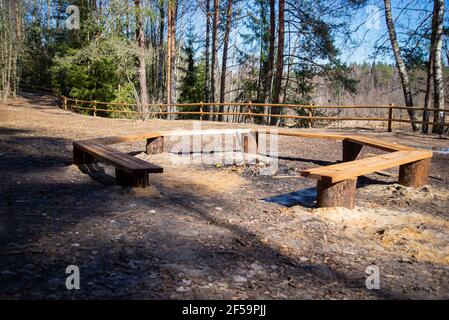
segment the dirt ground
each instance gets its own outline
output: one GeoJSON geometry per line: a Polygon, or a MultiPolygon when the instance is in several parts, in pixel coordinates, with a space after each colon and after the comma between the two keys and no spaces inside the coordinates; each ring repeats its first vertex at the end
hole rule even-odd
{"type": "MultiPolygon", "coordinates": [[[[341,142],[279,137],[279,170],[272,176],[258,175],[257,166],[247,165],[174,163],[173,159],[192,158],[198,155],[175,155],[167,153],[151,156],[143,154],[143,143],[124,144],[117,147],[164,167],[164,173],[150,176],[151,186],[145,189],[120,187],[114,184],[113,168],[102,164],[79,168],[71,164],[72,141],[97,137],[193,127],[192,121],[152,120],[148,122],[88,117],[58,109],[51,97],[28,94],[0,106],[0,165],[1,169],[0,226],[0,298],[7,299],[257,299],[449,299],[449,156],[444,148],[449,148],[449,140],[402,131],[394,133],[373,130],[333,128],[335,132],[353,131],[408,145],[436,150],[432,163],[430,184],[417,190],[397,185],[397,169],[359,178],[356,209],[316,209],[312,203],[315,181],[299,177],[299,170],[337,162],[341,157],[341,142]],[[67,290],[65,286],[67,265],[80,267],[80,290],[67,290]],[[368,290],[365,285],[367,266],[378,265],[380,272],[380,290],[368,290]]],[[[203,122],[202,128],[248,127],[244,125],[203,122]]],[[[366,153],[377,153],[368,147],[366,153]]]]}

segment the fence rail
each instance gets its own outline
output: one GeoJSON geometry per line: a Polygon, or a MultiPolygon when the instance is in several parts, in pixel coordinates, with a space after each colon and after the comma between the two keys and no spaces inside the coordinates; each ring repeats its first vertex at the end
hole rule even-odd
{"type": "Polygon", "coordinates": [[[89,111],[94,117],[101,113],[112,113],[128,115],[133,115],[141,117],[152,116],[183,115],[198,116],[201,121],[204,117],[235,116],[242,117],[238,119],[244,122],[254,122],[254,118],[264,118],[267,120],[271,118],[301,120],[305,120],[309,127],[313,126],[314,122],[320,121],[324,122],[355,121],[380,122],[387,123],[388,132],[391,132],[394,123],[438,125],[437,126],[449,127],[449,122],[422,121],[420,120],[415,121],[394,117],[394,111],[400,111],[402,116],[402,111],[411,110],[419,112],[428,111],[429,113],[436,112],[447,114],[449,110],[446,109],[426,108],[399,106],[393,104],[385,105],[335,105],[271,104],[246,102],[220,103],[208,102],[168,104],[147,104],[142,106],[134,103],[118,102],[108,102],[80,100],[56,95],[52,89],[36,86],[21,85],[20,87],[26,90],[34,90],[49,93],[56,96],[60,103],[60,106],[66,110],[77,111],[89,111]],[[388,114],[384,117],[378,116],[374,117],[346,116],[333,115],[329,116],[322,114],[316,115],[317,111],[322,110],[338,110],[338,114],[339,112],[350,109],[361,110],[384,110],[388,114]],[[298,115],[269,113],[271,114],[254,112],[255,108],[262,108],[264,107],[270,107],[274,110],[282,110],[279,108],[292,109],[301,109],[308,115],[298,115]],[[229,112],[204,111],[211,107],[238,107],[239,111],[229,112]],[[169,111],[172,107],[181,109],[186,107],[197,108],[198,111],[169,111]],[[125,110],[126,108],[135,109],[139,108],[148,109],[148,111],[125,110]],[[113,107],[121,107],[124,109],[104,108],[104,106],[113,107]]]}
{"type": "Polygon", "coordinates": [[[142,106],[135,104],[120,102],[110,102],[90,101],[74,99],[62,96],[60,98],[62,106],[65,110],[72,110],[91,111],[92,115],[96,116],[100,113],[111,113],[144,116],[188,115],[195,116],[199,116],[200,120],[203,120],[205,116],[209,117],[230,116],[241,116],[243,121],[252,122],[256,118],[263,118],[267,119],[271,118],[284,119],[305,120],[311,127],[315,121],[329,122],[338,121],[353,121],[386,122],[388,125],[388,131],[391,132],[393,123],[409,123],[435,125],[449,127],[449,123],[403,119],[394,117],[394,110],[409,110],[447,113],[449,110],[443,110],[432,108],[409,108],[404,106],[386,105],[344,105],[340,106],[332,105],[325,106],[294,104],[273,104],[253,103],[249,102],[245,103],[206,103],[202,102],[196,103],[160,104],[150,104],[142,106]],[[388,113],[386,117],[337,116],[315,115],[315,110],[337,110],[349,109],[366,110],[374,109],[381,110],[386,110],[388,113]],[[262,108],[260,107],[282,108],[303,109],[308,115],[272,114],[254,112],[254,108],[262,108]],[[209,107],[239,107],[239,112],[227,112],[205,111],[209,107]],[[97,106],[109,106],[114,107],[121,106],[124,108],[148,108],[148,111],[127,110],[115,108],[111,109],[97,106]],[[170,107],[181,108],[189,107],[196,108],[199,111],[170,111],[170,107]]]}

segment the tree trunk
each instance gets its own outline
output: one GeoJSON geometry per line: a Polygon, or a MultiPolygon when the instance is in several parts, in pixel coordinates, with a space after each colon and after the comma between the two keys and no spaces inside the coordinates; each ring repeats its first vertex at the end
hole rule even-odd
{"type": "MultiPolygon", "coordinates": [[[[274,56],[275,29],[275,0],[270,0],[270,17],[269,40],[269,47],[267,64],[265,72],[264,87],[264,103],[267,104],[271,101],[271,94],[273,74],[274,56]]],[[[267,114],[269,113],[269,107],[264,105],[264,113],[267,114]]],[[[265,124],[269,124],[270,120],[268,117],[265,124]]]]}
{"type": "MultiPolygon", "coordinates": [[[[177,7],[177,0],[173,0],[168,2],[168,8],[167,21],[168,25],[167,42],[167,72],[166,76],[167,80],[166,82],[167,102],[169,105],[167,110],[170,112],[176,112],[175,103],[175,62],[176,54],[175,50],[176,44],[176,29],[177,7]]],[[[166,119],[176,119],[176,114],[169,114],[166,119]]]]}
{"type": "MultiPolygon", "coordinates": [[[[232,20],[232,12],[233,2],[232,0],[228,0],[226,24],[224,40],[223,46],[222,63],[221,81],[220,86],[220,103],[223,104],[225,101],[226,75],[227,71],[227,62],[228,52],[229,38],[232,20]]],[[[224,112],[224,106],[220,105],[219,112],[222,113],[224,112]]],[[[219,121],[223,121],[223,115],[219,115],[219,121]]]]}
{"type": "MultiPolygon", "coordinates": [[[[424,105],[424,109],[426,109],[430,108],[432,95],[432,86],[434,61],[435,41],[435,33],[437,28],[435,26],[436,19],[436,15],[435,10],[436,6],[434,6],[434,11],[432,21],[431,43],[429,50],[429,60],[427,69],[426,91],[424,105]]],[[[423,119],[422,132],[427,134],[429,130],[429,125],[424,122],[429,122],[430,118],[430,111],[424,110],[423,113],[423,119]]]]}
{"type": "Polygon", "coordinates": [[[266,34],[267,32],[266,27],[267,29],[267,19],[266,4],[266,0],[262,1],[258,1],[260,8],[260,20],[259,25],[260,23],[259,29],[260,37],[259,60],[259,67],[257,87],[257,94],[256,101],[260,103],[264,102],[264,98],[263,96],[264,92],[263,88],[265,77],[267,64],[267,60],[265,56],[266,50],[268,48],[269,44],[268,45],[269,40],[266,34]]]}
{"type": "Polygon", "coordinates": [[[164,63],[164,57],[165,53],[164,48],[164,34],[165,18],[164,1],[160,0],[159,3],[160,16],[159,17],[159,41],[158,48],[159,46],[158,69],[158,101],[159,103],[163,101],[164,89],[163,75],[164,63]]]}
{"type": "Polygon", "coordinates": [[[205,58],[205,75],[204,96],[204,102],[209,102],[209,94],[210,96],[209,87],[209,80],[210,56],[209,58],[210,52],[210,0],[206,0],[206,25],[205,58]]]}
{"type": "MultiPolygon", "coordinates": [[[[409,77],[405,64],[402,58],[401,51],[398,42],[392,16],[391,7],[391,0],[384,0],[385,8],[385,12],[386,22],[390,39],[391,44],[395,58],[397,67],[400,75],[405,101],[406,106],[408,107],[407,111],[409,115],[410,121],[418,121],[415,111],[410,108],[414,108],[409,77]]],[[[414,132],[420,129],[416,123],[412,123],[412,128],[414,132]]]]}
{"type": "MultiPolygon", "coordinates": [[[[429,56],[429,62],[427,68],[426,92],[425,97],[424,105],[424,109],[429,109],[431,104],[432,90],[433,68],[434,59],[432,53],[430,53],[429,56]]],[[[425,122],[429,122],[430,118],[430,112],[426,110],[423,111],[423,115],[422,122],[423,120],[422,128],[422,132],[427,134],[429,130],[429,125],[425,122]]]]}
{"type": "MultiPolygon", "coordinates": [[[[212,54],[211,77],[211,82],[210,80],[211,88],[211,95],[210,100],[211,102],[215,102],[215,70],[218,64],[217,45],[218,20],[219,8],[219,2],[218,0],[214,0],[214,14],[212,30],[212,54]]],[[[213,112],[214,108],[214,106],[210,106],[210,112],[213,112]]]]}
{"type": "MultiPolygon", "coordinates": [[[[279,0],[279,12],[278,41],[277,56],[276,71],[274,93],[272,102],[276,104],[280,102],[280,95],[282,86],[283,70],[284,48],[284,9],[285,7],[284,0],[279,0]]],[[[280,114],[280,107],[273,107],[273,114],[280,114]]],[[[277,118],[271,118],[271,124],[273,125],[279,122],[277,118]]]]}
{"type": "MultiPolygon", "coordinates": [[[[172,34],[171,29],[172,25],[171,20],[172,16],[170,12],[171,9],[170,2],[168,3],[167,18],[167,55],[166,60],[167,58],[166,65],[166,104],[170,104],[171,98],[171,64],[172,59],[171,58],[172,51],[171,50],[171,38],[172,34]]],[[[168,112],[171,112],[171,107],[170,105],[166,108],[168,112]]],[[[167,119],[170,119],[170,115],[167,115],[167,119]]]]}
{"type": "Polygon", "coordinates": [[[433,66],[434,86],[434,108],[439,110],[434,112],[434,122],[437,122],[439,124],[433,126],[433,133],[442,134],[444,133],[444,123],[445,119],[444,106],[444,84],[443,77],[442,54],[443,29],[444,9],[444,0],[435,0],[434,5],[435,23],[433,27],[435,30],[432,31],[435,33],[435,41],[434,62],[433,66]]]}
{"type": "MultiPolygon", "coordinates": [[[[176,108],[174,104],[176,103],[176,90],[175,77],[176,55],[176,29],[177,11],[178,5],[177,0],[169,1],[170,28],[170,42],[169,46],[170,56],[170,73],[169,81],[170,91],[169,102],[168,102],[171,106],[171,112],[176,112],[176,108]]],[[[173,120],[177,118],[176,114],[171,114],[168,118],[173,120]]]]}
{"type": "MultiPolygon", "coordinates": [[[[141,0],[135,0],[136,16],[136,38],[139,49],[139,70],[140,98],[140,112],[147,112],[148,110],[148,101],[147,84],[146,73],[145,50],[145,43],[143,27],[143,22],[141,8],[141,0]]],[[[146,113],[143,116],[144,120],[148,114],[146,113]]]]}

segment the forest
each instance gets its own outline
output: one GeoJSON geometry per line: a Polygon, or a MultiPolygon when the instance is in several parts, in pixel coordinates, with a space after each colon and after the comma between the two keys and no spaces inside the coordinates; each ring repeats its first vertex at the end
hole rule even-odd
{"type": "MultiPolygon", "coordinates": [[[[110,0],[50,0],[16,1],[1,0],[1,74],[0,89],[3,100],[15,95],[20,86],[41,86],[78,100],[131,103],[135,111],[148,112],[158,104],[169,104],[167,118],[190,117],[175,114],[177,108],[189,111],[189,106],[177,107],[178,103],[200,103],[250,102],[268,104],[254,111],[265,114],[280,114],[288,111],[275,104],[350,104],[355,102],[366,105],[378,103],[380,94],[385,102],[408,107],[408,118],[424,124],[411,124],[414,131],[430,132],[428,122],[434,121],[431,132],[444,134],[445,77],[449,55],[444,13],[444,1],[386,1],[348,0],[329,1],[241,0],[110,0]],[[384,26],[387,32],[377,32],[375,41],[366,42],[359,29],[384,26]],[[347,58],[360,47],[371,53],[368,59],[347,58]],[[367,82],[376,93],[373,100],[366,91],[367,82]],[[422,112],[414,111],[414,106],[431,110],[422,112]]],[[[209,111],[225,112],[236,111],[236,106],[208,105],[209,111]]],[[[210,114],[208,120],[237,121],[236,117],[210,114]]],[[[264,120],[273,125],[284,125],[280,118],[271,117],[264,120]]],[[[304,110],[294,109],[297,114],[304,110]]]]}

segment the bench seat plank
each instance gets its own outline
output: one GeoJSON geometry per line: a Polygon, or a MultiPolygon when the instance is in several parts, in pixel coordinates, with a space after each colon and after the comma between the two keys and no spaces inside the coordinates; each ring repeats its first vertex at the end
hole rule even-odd
{"type": "Polygon", "coordinates": [[[418,149],[411,147],[401,145],[376,138],[373,138],[364,136],[360,136],[354,135],[356,136],[349,136],[344,140],[360,144],[366,146],[371,147],[382,150],[391,152],[392,151],[418,150],[418,149]]]}
{"type": "Polygon", "coordinates": [[[91,142],[82,141],[80,142],[73,142],[74,147],[82,150],[112,165],[121,170],[131,174],[158,173],[163,173],[163,168],[134,157],[130,155],[120,152],[110,147],[93,143],[91,142]]]}
{"type": "Polygon", "coordinates": [[[382,170],[425,159],[432,157],[432,152],[417,150],[411,151],[398,151],[373,157],[353,161],[327,166],[304,170],[301,173],[302,176],[318,179],[326,178],[330,179],[332,183],[334,183],[382,170]]]}
{"type": "Polygon", "coordinates": [[[115,136],[99,138],[91,139],[81,141],[84,142],[97,144],[104,145],[111,145],[129,142],[133,142],[143,140],[150,138],[156,138],[161,137],[161,133],[151,133],[147,134],[140,134],[121,136],[115,136]]]}

